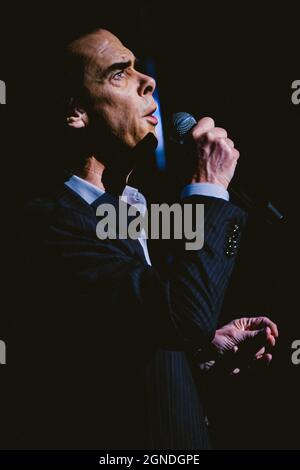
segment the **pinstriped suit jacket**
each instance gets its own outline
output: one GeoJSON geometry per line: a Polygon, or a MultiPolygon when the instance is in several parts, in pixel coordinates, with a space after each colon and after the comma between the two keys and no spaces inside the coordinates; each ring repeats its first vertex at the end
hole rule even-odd
{"type": "MultiPolygon", "coordinates": [[[[18,405],[19,421],[18,447],[73,449],[202,449],[210,447],[204,421],[200,394],[195,382],[195,370],[191,357],[198,348],[205,348],[213,338],[223,298],[235,261],[235,251],[228,241],[233,229],[236,233],[244,226],[246,217],[243,211],[231,204],[220,199],[197,196],[190,197],[184,202],[205,204],[205,245],[200,251],[185,251],[182,243],[177,251],[167,275],[162,275],[153,267],[148,266],[139,242],[134,240],[99,240],[96,235],[97,220],[94,209],[70,189],[64,186],[48,197],[32,200],[26,209],[26,242],[27,264],[23,298],[31,307],[22,324],[28,335],[23,347],[28,356],[27,378],[23,393],[27,406],[18,405]],[[30,409],[30,427],[26,425],[28,408],[30,409]],[[21,430],[27,426],[26,433],[21,430]]],[[[117,200],[106,193],[96,202],[117,204],[117,200]]]]}

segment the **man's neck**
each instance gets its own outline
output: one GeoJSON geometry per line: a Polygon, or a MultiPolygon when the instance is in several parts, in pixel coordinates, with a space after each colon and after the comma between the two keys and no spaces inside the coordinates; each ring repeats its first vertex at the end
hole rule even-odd
{"type": "Polygon", "coordinates": [[[113,170],[108,168],[101,162],[93,156],[87,159],[85,164],[83,168],[74,172],[78,176],[83,179],[101,189],[115,194],[121,194],[125,186],[128,182],[129,177],[132,171],[126,171],[126,176],[119,168],[119,172],[115,167],[113,170]]]}
{"type": "Polygon", "coordinates": [[[105,167],[103,163],[99,162],[94,156],[88,158],[84,167],[80,170],[76,171],[77,176],[78,176],[99,188],[105,191],[105,187],[102,180],[105,167]]]}

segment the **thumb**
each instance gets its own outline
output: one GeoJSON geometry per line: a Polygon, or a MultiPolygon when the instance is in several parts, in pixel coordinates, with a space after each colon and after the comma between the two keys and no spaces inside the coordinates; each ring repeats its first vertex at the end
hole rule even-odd
{"type": "Polygon", "coordinates": [[[263,347],[267,344],[267,339],[271,332],[269,326],[261,329],[252,331],[247,330],[243,331],[242,340],[239,345],[239,356],[252,356],[263,347]]]}

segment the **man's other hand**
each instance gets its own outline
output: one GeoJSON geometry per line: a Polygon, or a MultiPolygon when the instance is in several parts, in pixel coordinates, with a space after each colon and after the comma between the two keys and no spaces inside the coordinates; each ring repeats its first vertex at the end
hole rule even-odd
{"type": "Polygon", "coordinates": [[[212,342],[212,347],[216,354],[217,358],[212,358],[212,360],[199,365],[201,370],[213,370],[219,374],[224,375],[239,373],[241,369],[246,368],[252,365],[268,365],[272,359],[272,354],[271,352],[275,345],[278,337],[278,329],[276,324],[267,317],[254,317],[248,318],[244,317],[233,321],[217,330],[214,338],[212,342]]]}

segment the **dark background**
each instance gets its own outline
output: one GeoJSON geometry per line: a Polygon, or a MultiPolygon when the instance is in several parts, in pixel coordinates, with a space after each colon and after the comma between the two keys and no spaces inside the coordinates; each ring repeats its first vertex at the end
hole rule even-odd
{"type": "MultiPolygon", "coordinates": [[[[298,217],[299,169],[299,107],[291,103],[291,83],[299,77],[299,7],[296,2],[232,2],[212,3],[187,1],[179,5],[155,2],[148,5],[144,2],[113,3],[89,2],[78,8],[74,2],[61,2],[59,7],[47,1],[37,6],[28,2],[23,6],[1,6],[0,78],[7,84],[7,104],[0,107],[0,145],[2,169],[2,230],[6,239],[2,244],[3,260],[14,250],[9,236],[16,226],[19,204],[46,183],[50,183],[60,162],[63,147],[60,143],[58,119],[60,111],[59,95],[60,67],[53,59],[66,41],[91,27],[103,26],[114,32],[142,59],[151,56],[155,63],[163,117],[177,110],[188,111],[197,117],[212,116],[218,126],[226,128],[241,153],[237,177],[248,191],[261,199],[268,197],[286,215],[286,223],[282,227],[272,226],[253,218],[246,234],[222,314],[221,323],[240,316],[264,314],[275,320],[280,327],[280,338],[273,362],[267,371],[238,378],[212,390],[213,407],[209,414],[217,447],[236,449],[300,449],[300,368],[291,364],[291,342],[300,338],[300,315],[298,303],[299,258],[298,253],[299,225],[298,217]]],[[[167,172],[159,173],[152,162],[138,177],[150,200],[168,196],[171,163],[176,156],[168,145],[167,172]]],[[[9,307],[10,299],[17,295],[17,288],[9,278],[3,298],[8,299],[8,307],[2,309],[0,324],[0,337],[5,340],[5,326],[11,313],[9,307]]],[[[1,380],[5,380],[9,361],[8,365],[0,368],[1,380]]]]}

